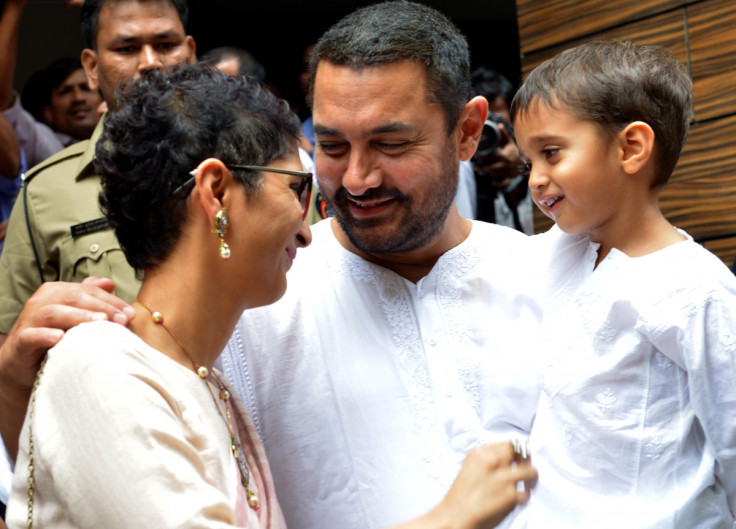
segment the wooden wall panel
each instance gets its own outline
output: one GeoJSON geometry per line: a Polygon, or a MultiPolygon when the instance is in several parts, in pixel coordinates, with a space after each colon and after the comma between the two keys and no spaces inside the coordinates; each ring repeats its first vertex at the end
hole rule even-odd
{"type": "Polygon", "coordinates": [[[736,112],[736,2],[732,0],[714,0],[686,7],[689,30],[691,70],[695,97],[695,119],[700,121],[736,112]]]}
{"type": "MultiPolygon", "coordinates": [[[[688,60],[684,10],[675,10],[621,27],[601,32],[593,36],[597,38],[626,39],[635,40],[645,44],[665,46],[679,59],[687,66],[688,60]]],[[[576,39],[576,40],[538,52],[522,56],[522,72],[526,73],[542,62],[552,57],[557,53],[591,39],[593,37],[576,39]]]]}
{"type": "Polygon", "coordinates": [[[704,244],[705,248],[712,252],[717,256],[730,268],[736,257],[736,236],[724,239],[719,239],[708,241],[704,244]]]}
{"type": "Polygon", "coordinates": [[[661,207],[667,218],[676,226],[686,230],[697,240],[702,241],[736,234],[736,157],[734,151],[734,138],[736,138],[736,115],[724,119],[692,125],[690,133],[677,167],[670,181],[663,189],[660,201],[661,207]]]}
{"type": "Polygon", "coordinates": [[[590,34],[597,33],[609,28],[664,12],[686,4],[687,0],[646,0],[624,1],[574,0],[517,0],[517,13],[521,51],[523,55],[535,50],[556,45],[562,42],[573,40],[590,34]]]}

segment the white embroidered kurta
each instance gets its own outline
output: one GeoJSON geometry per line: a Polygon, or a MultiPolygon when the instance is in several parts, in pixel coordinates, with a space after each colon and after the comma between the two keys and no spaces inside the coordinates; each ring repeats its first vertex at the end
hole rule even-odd
{"type": "Polygon", "coordinates": [[[272,306],[246,311],[221,359],[225,373],[244,400],[263,439],[274,476],[276,490],[290,529],[373,528],[409,519],[427,511],[443,497],[455,477],[468,450],[481,443],[525,436],[530,428],[538,395],[538,380],[527,342],[537,328],[540,315],[525,268],[530,265],[528,237],[510,229],[475,221],[469,238],[442,256],[427,276],[415,284],[380,266],[374,265],[345,250],[333,236],[329,219],[313,226],[313,244],[300,252],[288,277],[289,285],[284,298],[272,306]]]}
{"type": "Polygon", "coordinates": [[[549,303],[545,308],[543,331],[545,362],[542,393],[530,442],[533,460],[541,480],[516,524],[530,528],[725,529],[733,527],[730,509],[736,508],[736,278],[718,259],[690,239],[643,257],[631,258],[614,249],[594,270],[598,246],[582,235],[560,237],[551,258],[549,303]]]}
{"type": "MultiPolygon", "coordinates": [[[[283,521],[263,452],[251,422],[243,415],[242,403],[231,400],[233,421],[250,468],[251,486],[257,493],[263,506],[256,512],[250,509],[230,447],[230,435],[204,382],[195,373],[152,348],[122,325],[102,321],[75,326],[50,353],[39,383],[32,420],[35,464],[34,527],[41,529],[213,528],[284,529],[283,521]]],[[[27,416],[21,435],[19,453],[8,510],[8,529],[26,528],[29,421],[27,416]]],[[[212,384],[216,396],[220,388],[212,384]]]]}

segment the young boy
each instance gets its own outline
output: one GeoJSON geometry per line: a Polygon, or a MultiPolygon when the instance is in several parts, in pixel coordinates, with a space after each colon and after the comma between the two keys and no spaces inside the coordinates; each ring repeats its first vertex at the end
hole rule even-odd
{"type": "Polygon", "coordinates": [[[736,506],[736,278],[719,260],[666,220],[658,206],[658,194],[674,169],[686,136],[692,99],[692,85],[681,63],[661,48],[618,41],[588,43],[563,52],[530,73],[512,103],[511,114],[534,202],[563,231],[552,243],[544,324],[544,370],[542,391],[530,443],[540,482],[516,526],[541,527],[715,529],[735,527],[732,515],[736,506]]]}

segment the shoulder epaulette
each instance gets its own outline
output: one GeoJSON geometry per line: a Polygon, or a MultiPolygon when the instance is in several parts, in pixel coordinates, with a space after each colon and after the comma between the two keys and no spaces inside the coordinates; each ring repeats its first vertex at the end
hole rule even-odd
{"type": "Polygon", "coordinates": [[[24,182],[26,182],[42,171],[65,160],[81,156],[85,152],[89,142],[89,140],[83,140],[67,147],[44,160],[27,171],[24,176],[24,182]]]}

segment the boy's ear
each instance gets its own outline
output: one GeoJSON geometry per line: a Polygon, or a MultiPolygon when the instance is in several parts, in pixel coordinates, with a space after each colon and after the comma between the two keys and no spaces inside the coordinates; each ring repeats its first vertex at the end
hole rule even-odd
{"type": "Polygon", "coordinates": [[[640,121],[634,121],[625,127],[619,134],[620,145],[622,152],[622,156],[621,161],[623,170],[628,174],[634,174],[640,171],[650,159],[653,153],[655,136],[653,130],[647,123],[640,121]]]}
{"type": "Polygon", "coordinates": [[[461,160],[466,161],[470,159],[474,154],[481,136],[488,113],[488,102],[483,96],[476,96],[467,103],[461,112],[457,128],[457,132],[459,135],[459,148],[458,153],[461,160]]]}

